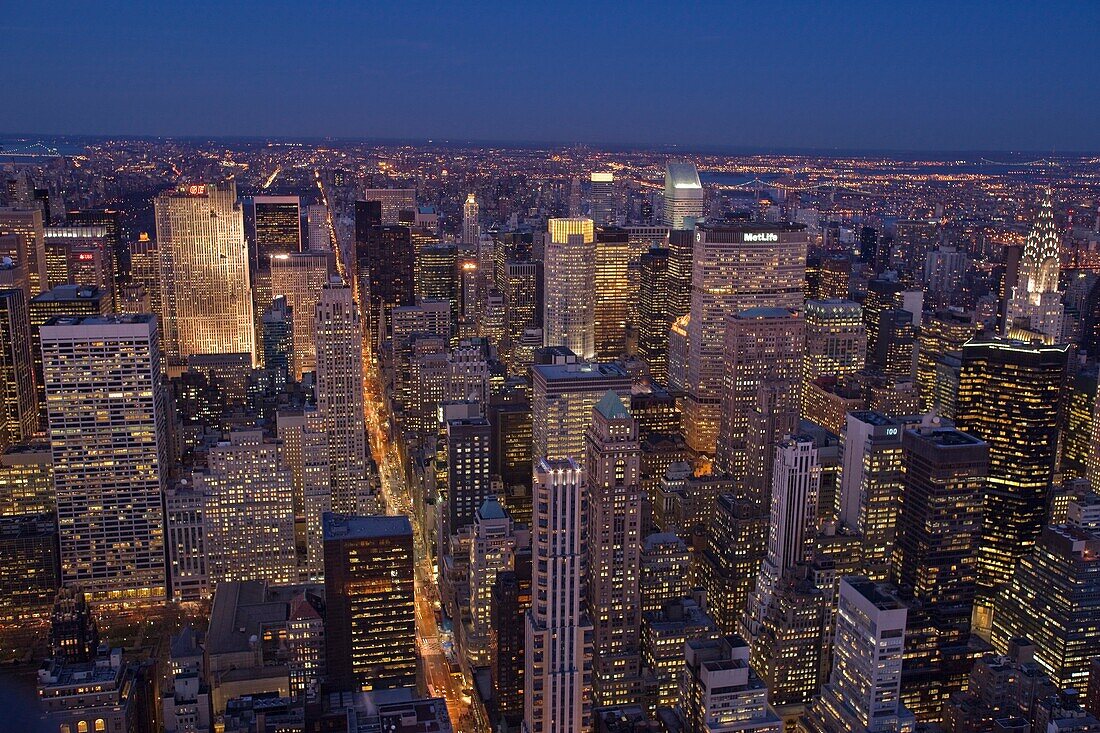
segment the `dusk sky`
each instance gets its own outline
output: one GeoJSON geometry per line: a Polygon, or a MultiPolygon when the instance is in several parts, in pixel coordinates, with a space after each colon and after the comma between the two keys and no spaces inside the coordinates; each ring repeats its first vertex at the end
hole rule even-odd
{"type": "Polygon", "coordinates": [[[262,3],[6,2],[0,21],[4,70],[0,133],[285,136],[576,142],[685,147],[940,150],[1100,151],[1100,2],[682,2],[594,3],[565,2],[451,3],[391,2],[262,3]]]}

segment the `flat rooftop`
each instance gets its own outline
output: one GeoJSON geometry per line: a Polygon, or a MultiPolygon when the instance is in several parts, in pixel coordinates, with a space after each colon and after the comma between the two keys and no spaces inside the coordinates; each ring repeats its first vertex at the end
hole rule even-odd
{"type": "Polygon", "coordinates": [[[395,516],[373,515],[364,516],[354,515],[342,515],[326,512],[323,517],[323,534],[325,539],[349,539],[379,537],[398,537],[412,534],[411,524],[407,516],[395,516]]]}

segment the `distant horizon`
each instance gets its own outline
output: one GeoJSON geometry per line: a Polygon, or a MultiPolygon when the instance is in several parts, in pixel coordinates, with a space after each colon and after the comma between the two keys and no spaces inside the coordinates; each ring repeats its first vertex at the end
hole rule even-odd
{"type": "MultiPolygon", "coordinates": [[[[1033,156],[1037,159],[1052,158],[1074,158],[1100,155],[1100,148],[1093,150],[1061,150],[986,148],[961,149],[905,148],[821,148],[790,146],[748,146],[694,145],[667,143],[621,143],[582,141],[454,138],[445,136],[404,138],[361,136],[194,134],[187,135],[19,132],[0,132],[0,146],[25,140],[30,144],[65,140],[71,143],[92,141],[101,142],[111,141],[241,143],[361,144],[382,146],[447,147],[537,149],[564,149],[580,147],[611,153],[652,153],[664,155],[789,155],[815,157],[884,157],[900,155],[916,155],[935,156],[934,160],[943,161],[945,156],[974,156],[994,154],[1016,156],[1033,156]]],[[[1022,163],[1030,161],[995,161],[1007,163],[1022,163]]]]}

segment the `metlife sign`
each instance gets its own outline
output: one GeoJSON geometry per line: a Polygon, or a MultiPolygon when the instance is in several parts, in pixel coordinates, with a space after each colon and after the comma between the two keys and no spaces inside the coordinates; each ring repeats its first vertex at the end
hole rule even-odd
{"type": "Polygon", "coordinates": [[[779,242],[779,235],[776,233],[771,233],[767,232],[763,233],[757,233],[747,232],[743,234],[743,242],[779,242]]]}

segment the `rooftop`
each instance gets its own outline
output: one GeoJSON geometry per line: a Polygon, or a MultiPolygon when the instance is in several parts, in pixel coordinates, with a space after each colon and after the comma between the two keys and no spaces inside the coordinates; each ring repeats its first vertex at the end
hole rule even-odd
{"type": "Polygon", "coordinates": [[[403,515],[397,516],[370,515],[366,516],[343,515],[326,512],[323,517],[323,534],[325,539],[353,539],[375,537],[398,537],[412,534],[412,528],[408,517],[403,515]]]}
{"type": "Polygon", "coordinates": [[[624,419],[630,419],[631,415],[623,403],[621,398],[612,390],[608,390],[594,408],[609,420],[624,419]]]}
{"type": "Polygon", "coordinates": [[[107,295],[106,291],[94,285],[64,284],[55,286],[49,290],[41,293],[33,298],[31,302],[64,302],[88,300],[103,298],[107,295]]]}

